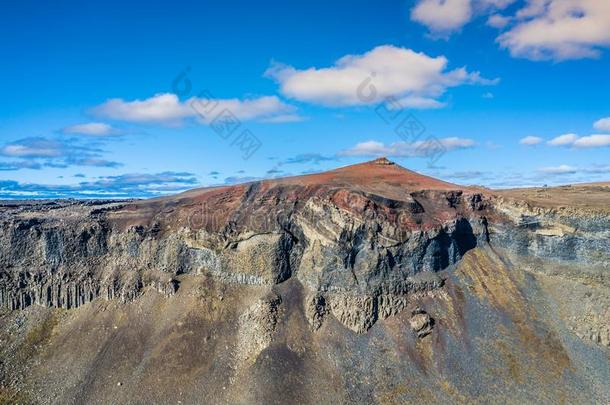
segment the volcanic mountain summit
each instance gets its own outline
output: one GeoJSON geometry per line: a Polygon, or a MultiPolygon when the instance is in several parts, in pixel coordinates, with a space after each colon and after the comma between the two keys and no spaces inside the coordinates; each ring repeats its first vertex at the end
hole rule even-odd
{"type": "Polygon", "coordinates": [[[539,402],[609,402],[610,348],[610,234],[610,188],[604,184],[545,189],[493,191],[455,185],[410,171],[382,158],[318,174],[195,190],[173,196],[132,202],[46,201],[4,205],[1,210],[0,255],[0,401],[31,403],[280,403],[539,402]],[[587,203],[574,201],[574,195],[588,193],[587,203]]]}

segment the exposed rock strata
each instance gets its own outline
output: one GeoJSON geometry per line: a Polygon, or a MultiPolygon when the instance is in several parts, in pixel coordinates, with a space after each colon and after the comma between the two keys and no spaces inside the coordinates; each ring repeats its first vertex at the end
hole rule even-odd
{"type": "MultiPolygon", "coordinates": [[[[479,192],[439,183],[428,189],[416,188],[412,191],[379,193],[377,182],[368,187],[350,187],[332,184],[279,182],[275,183],[257,183],[204,194],[203,201],[188,197],[139,203],[47,203],[5,206],[1,217],[0,250],[0,306],[13,310],[35,305],[63,308],[76,308],[97,298],[133,300],[147,288],[152,288],[167,296],[173,295],[179,287],[176,277],[182,274],[210,275],[226,283],[253,285],[274,285],[295,277],[311,292],[311,298],[304,303],[313,329],[319,328],[327,314],[331,314],[351,330],[365,332],[378,320],[397,314],[405,307],[409,294],[436,290],[444,284],[439,272],[453,267],[468,250],[484,245],[502,247],[515,256],[538,257],[562,262],[606,266],[610,263],[610,216],[602,214],[592,217],[570,211],[544,209],[514,200],[492,197],[479,192]]],[[[401,169],[381,160],[372,164],[392,173],[401,169]]],[[[603,328],[598,341],[606,340],[603,328]]]]}
{"type": "Polygon", "coordinates": [[[160,206],[150,219],[133,221],[129,205],[78,206],[79,215],[73,214],[74,206],[40,210],[35,205],[30,211],[4,212],[0,247],[0,304],[10,309],[24,308],[32,304],[64,308],[76,308],[97,298],[133,300],[148,286],[170,296],[180,287],[175,277],[181,274],[209,274],[223,282],[252,285],[274,285],[295,276],[324,303],[325,309],[314,311],[312,325],[321,324],[325,312],[331,313],[349,328],[359,332],[367,331],[378,319],[398,313],[405,305],[405,297],[412,293],[437,289],[444,282],[436,273],[456,264],[464,253],[487,240],[487,227],[480,205],[481,197],[456,191],[432,191],[413,193],[404,200],[396,200],[365,192],[340,189],[312,189],[309,196],[301,196],[303,190],[280,186],[265,189],[253,184],[241,196],[232,215],[237,218],[251,212],[251,220],[268,207],[262,205],[274,200],[281,215],[266,214],[251,222],[225,218],[224,224],[215,220],[198,228],[174,224],[180,213],[160,206]]]}
{"type": "Polygon", "coordinates": [[[493,201],[493,207],[498,214],[500,220],[494,221],[490,227],[491,237],[495,244],[506,248],[517,255],[538,257],[561,262],[570,262],[579,264],[598,265],[610,267],[610,214],[601,212],[593,213],[566,208],[545,208],[537,207],[525,202],[498,198],[493,201]]]}
{"type": "Polygon", "coordinates": [[[461,187],[421,176],[384,160],[316,175],[194,191],[172,197],[133,202],[46,202],[2,205],[0,214],[0,400],[24,403],[200,403],[202,398],[215,403],[389,403],[473,403],[518,402],[529,403],[607,403],[610,285],[608,274],[608,211],[541,205],[478,189],[461,187]]]}

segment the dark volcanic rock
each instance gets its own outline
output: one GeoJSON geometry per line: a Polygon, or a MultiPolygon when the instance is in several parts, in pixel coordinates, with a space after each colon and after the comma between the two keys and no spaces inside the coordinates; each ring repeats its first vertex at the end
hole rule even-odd
{"type": "Polygon", "coordinates": [[[0,336],[0,397],[17,398],[16,391],[30,395],[24,402],[59,403],[106,402],[140,403],[167,402],[199,403],[204,392],[209,403],[298,402],[496,402],[516,398],[523,402],[553,402],[594,398],[597,403],[607,399],[608,358],[600,355],[610,344],[609,294],[610,214],[545,208],[473,188],[460,187],[411,172],[384,159],[320,174],[191,191],[176,196],[143,201],[103,202],[54,201],[3,204],[0,208],[0,323],[5,327],[0,336]],[[561,379],[562,388],[553,393],[543,387],[561,379]],[[279,398],[280,386],[291,390],[287,397],[279,398]],[[14,378],[27,369],[37,370],[30,376],[14,378]]]}

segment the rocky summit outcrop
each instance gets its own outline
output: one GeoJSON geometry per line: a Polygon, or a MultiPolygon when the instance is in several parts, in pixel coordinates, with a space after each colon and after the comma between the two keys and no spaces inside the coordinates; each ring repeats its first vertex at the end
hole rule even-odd
{"type": "Polygon", "coordinates": [[[293,381],[292,398],[304,402],[406,402],[419,400],[468,402],[478,396],[485,402],[510,397],[519,384],[521,400],[560,398],[544,390],[544,379],[563,377],[566,389],[561,398],[607,398],[608,390],[601,381],[608,373],[610,279],[610,216],[609,211],[550,207],[500,192],[458,186],[411,172],[383,159],[319,174],[190,191],[176,196],[140,201],[35,201],[3,204],[0,213],[0,303],[6,349],[0,352],[0,399],[27,395],[31,402],[164,402],[179,391],[183,402],[197,403],[196,394],[206,391],[210,402],[281,402],[280,386],[270,381],[280,374],[293,381]],[[384,383],[369,374],[381,367],[403,369],[384,383]],[[67,367],[73,363],[73,378],[61,381],[48,375],[58,368],[67,367]],[[102,383],[110,374],[112,359],[122,358],[116,370],[122,381],[102,383]],[[130,386],[158,393],[152,397],[130,395],[125,388],[130,386]],[[471,372],[489,373],[491,380],[467,381],[471,372]],[[35,362],[38,371],[31,376],[14,376],[35,362]],[[499,386],[492,377],[507,366],[509,374],[499,386]],[[403,387],[401,374],[422,375],[403,387]],[[541,377],[540,383],[523,381],[532,373],[541,377]],[[161,381],[183,384],[182,389],[157,383],[161,381]],[[356,388],[358,380],[370,388],[356,388]],[[322,392],[309,384],[327,387],[322,392]],[[32,393],[50,391],[48,397],[32,393]]]}

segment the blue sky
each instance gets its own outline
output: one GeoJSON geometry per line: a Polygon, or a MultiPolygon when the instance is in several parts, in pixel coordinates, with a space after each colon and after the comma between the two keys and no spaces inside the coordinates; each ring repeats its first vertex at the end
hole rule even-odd
{"type": "Polygon", "coordinates": [[[145,7],[125,2],[92,2],[60,1],[48,4],[27,1],[7,3],[0,15],[0,80],[5,100],[0,106],[0,198],[81,197],[148,197],[196,187],[320,171],[385,155],[403,166],[453,182],[494,187],[531,186],[610,179],[610,79],[610,6],[598,0],[430,0],[377,2],[352,0],[301,4],[269,1],[189,2],[149,2],[145,7]]]}

